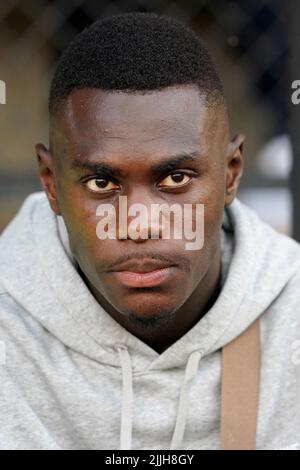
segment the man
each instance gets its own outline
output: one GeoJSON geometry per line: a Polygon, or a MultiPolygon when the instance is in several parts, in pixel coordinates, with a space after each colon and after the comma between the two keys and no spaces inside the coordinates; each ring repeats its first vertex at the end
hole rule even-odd
{"type": "MultiPolygon", "coordinates": [[[[231,138],[223,88],[216,68],[206,48],[194,33],[178,22],[153,14],[130,13],[99,20],[75,38],[60,59],[50,89],[50,146],[36,145],[39,172],[44,191],[28,197],[17,215],[0,238],[0,299],[2,356],[0,405],[0,447],[7,449],[219,449],[245,445],[234,440],[225,445],[222,435],[233,436],[233,427],[244,433],[252,429],[253,449],[297,448],[300,441],[297,418],[297,366],[293,356],[300,333],[300,253],[299,244],[264,223],[236,197],[242,170],[243,134],[231,138]],[[140,203],[149,211],[153,204],[176,205],[180,208],[191,207],[190,218],[198,232],[203,229],[203,243],[200,249],[186,249],[186,237],[163,237],[164,217],[140,224],[139,230],[128,232],[133,212],[115,223],[117,237],[105,237],[99,226],[101,206],[112,207],[119,216],[121,197],[126,197],[127,208],[140,203]],[[235,406],[246,399],[244,422],[227,424],[233,415],[239,421],[235,406]],[[202,224],[198,225],[196,207],[204,208],[202,224]],[[230,355],[231,344],[237,345],[237,352],[230,355]],[[242,359],[240,370],[235,366],[242,359]]],[[[113,220],[108,217],[102,228],[113,220]]]]}

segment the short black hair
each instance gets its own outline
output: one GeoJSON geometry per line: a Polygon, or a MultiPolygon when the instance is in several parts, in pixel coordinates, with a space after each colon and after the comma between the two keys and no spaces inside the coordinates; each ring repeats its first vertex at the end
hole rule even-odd
{"type": "Polygon", "coordinates": [[[179,21],[153,13],[130,12],[106,17],[96,21],[76,36],[63,53],[59,61],[51,83],[49,99],[49,113],[54,113],[57,106],[64,99],[75,89],[88,88],[100,88],[104,90],[110,90],[130,92],[138,92],[161,89],[169,86],[193,84],[198,86],[208,99],[224,98],[223,86],[215,64],[203,42],[196,33],[179,21]]]}

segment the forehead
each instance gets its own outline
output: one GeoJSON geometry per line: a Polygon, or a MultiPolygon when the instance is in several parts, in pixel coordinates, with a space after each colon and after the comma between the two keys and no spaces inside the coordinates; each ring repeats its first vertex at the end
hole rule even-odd
{"type": "Polygon", "coordinates": [[[199,150],[204,152],[220,137],[224,134],[226,125],[220,107],[208,107],[205,103],[205,97],[195,85],[172,87],[157,91],[129,93],[123,92],[112,92],[96,89],[83,89],[72,92],[62,106],[57,116],[53,119],[51,135],[56,144],[62,143],[67,153],[74,153],[78,156],[97,152],[102,155],[123,154],[146,156],[150,154],[199,150]]]}

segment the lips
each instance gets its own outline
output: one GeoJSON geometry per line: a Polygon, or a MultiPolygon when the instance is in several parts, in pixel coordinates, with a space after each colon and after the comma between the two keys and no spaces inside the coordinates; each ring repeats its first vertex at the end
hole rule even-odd
{"type": "Polygon", "coordinates": [[[152,287],[160,284],[167,280],[170,277],[172,268],[164,268],[144,273],[126,271],[114,272],[120,282],[128,287],[152,287]]]}
{"type": "Polygon", "coordinates": [[[151,287],[156,286],[165,282],[171,277],[174,271],[174,265],[166,265],[166,263],[158,260],[143,260],[139,261],[135,260],[131,260],[117,266],[113,271],[114,274],[122,284],[128,287],[151,287]]]}

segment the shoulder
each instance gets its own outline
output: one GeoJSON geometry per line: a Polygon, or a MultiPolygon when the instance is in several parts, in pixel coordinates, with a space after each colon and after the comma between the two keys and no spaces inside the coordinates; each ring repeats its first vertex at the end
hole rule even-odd
{"type": "Polygon", "coordinates": [[[11,232],[12,228],[14,229],[17,225],[21,225],[19,223],[25,219],[31,219],[33,213],[37,206],[43,204],[47,203],[47,198],[44,192],[40,191],[41,192],[36,192],[29,195],[24,199],[17,212],[15,215],[4,229],[0,235],[0,242],[4,238],[6,238],[7,234],[11,232]]]}
{"type": "Polygon", "coordinates": [[[0,340],[6,343],[23,344],[24,346],[27,342],[31,342],[34,337],[40,336],[43,329],[41,325],[37,321],[27,310],[25,306],[21,305],[18,301],[11,296],[0,283],[0,340]]]}

